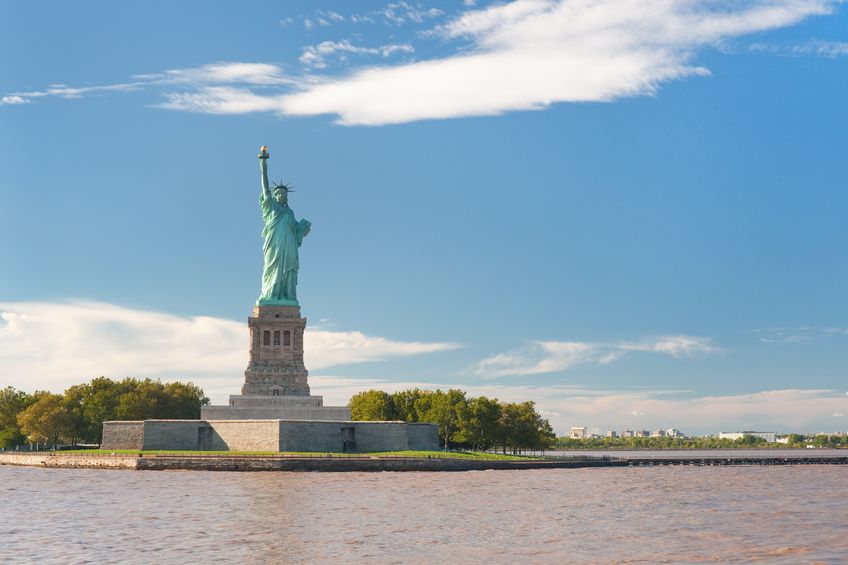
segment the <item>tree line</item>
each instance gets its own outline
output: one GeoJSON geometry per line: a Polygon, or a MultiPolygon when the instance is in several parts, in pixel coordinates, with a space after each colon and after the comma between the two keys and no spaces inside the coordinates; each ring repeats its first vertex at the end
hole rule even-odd
{"type": "Polygon", "coordinates": [[[431,391],[414,388],[390,394],[380,390],[371,390],[359,393],[352,397],[349,404],[353,420],[366,421],[383,421],[398,420],[408,422],[428,422],[438,425],[440,440],[446,448],[465,448],[477,451],[498,448],[505,452],[517,452],[522,449],[541,450],[549,448],[556,439],[550,423],[538,413],[533,402],[510,403],[484,397],[467,397],[465,392],[457,389],[431,391]]]}
{"type": "Polygon", "coordinates": [[[818,447],[848,447],[848,436],[820,434],[816,435],[788,434],[787,443],[769,443],[764,438],[750,435],[736,439],[712,437],[688,437],[684,438],[670,437],[625,437],[579,438],[560,437],[556,439],[556,448],[561,449],[709,449],[760,447],[780,448],[785,447],[804,447],[809,444],[818,447]]]}
{"type": "Polygon", "coordinates": [[[99,444],[102,439],[102,422],[110,420],[180,419],[199,419],[201,406],[210,403],[202,389],[191,383],[175,382],[163,383],[159,380],[127,378],[119,381],[99,376],[88,383],[71,386],[60,395],[46,391],[37,391],[31,394],[10,387],[0,390],[0,448],[9,449],[31,442],[44,442],[54,447],[61,441],[74,446],[78,443],[99,444]]]}

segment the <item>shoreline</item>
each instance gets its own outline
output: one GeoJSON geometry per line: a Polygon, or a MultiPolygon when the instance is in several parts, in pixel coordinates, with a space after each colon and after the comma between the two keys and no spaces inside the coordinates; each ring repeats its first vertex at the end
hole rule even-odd
{"type": "Polygon", "coordinates": [[[237,471],[328,472],[381,472],[386,471],[409,472],[447,472],[485,470],[574,469],[585,468],[676,466],[758,466],[822,464],[835,465],[848,464],[848,457],[770,457],[714,457],[668,458],[653,456],[542,459],[514,460],[482,460],[441,457],[389,456],[296,456],[274,455],[101,454],[68,454],[60,452],[39,452],[31,453],[8,452],[0,454],[0,465],[23,466],[47,468],[149,470],[237,471]]]}
{"type": "Polygon", "coordinates": [[[545,469],[560,468],[610,467],[628,466],[627,462],[613,460],[606,458],[504,460],[466,459],[443,457],[373,456],[317,456],[249,455],[176,455],[158,454],[154,455],[122,454],[82,454],[76,455],[46,452],[26,453],[0,453],[0,465],[25,466],[48,468],[87,468],[141,470],[253,471],[321,472],[446,471],[545,469]]]}

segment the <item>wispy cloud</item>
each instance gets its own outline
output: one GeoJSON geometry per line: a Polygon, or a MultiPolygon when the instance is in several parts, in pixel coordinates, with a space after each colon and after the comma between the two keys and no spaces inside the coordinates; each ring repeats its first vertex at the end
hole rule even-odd
{"type": "Polygon", "coordinates": [[[809,344],[826,341],[830,338],[836,338],[848,336],[848,328],[832,327],[800,326],[794,327],[779,327],[761,328],[752,330],[752,334],[762,343],[777,344],[809,344]]]}
{"type": "Polygon", "coordinates": [[[191,92],[170,92],[165,94],[166,101],[157,105],[162,108],[174,110],[213,114],[241,114],[273,111],[278,105],[279,99],[275,97],[257,95],[248,89],[228,87],[213,87],[203,86],[191,92]]]}
{"type": "MultiPolygon", "coordinates": [[[[99,375],[190,379],[200,385],[218,404],[239,390],[247,360],[245,323],[207,316],[181,316],[96,302],[21,302],[0,304],[0,383],[27,390],[48,389],[57,391],[99,375]]],[[[573,424],[594,427],[677,427],[688,432],[713,432],[737,428],[766,427],[779,430],[826,431],[848,411],[848,394],[827,389],[800,389],[765,391],[743,394],[692,397],[690,392],[650,389],[607,390],[579,385],[533,386],[486,382],[426,382],[403,379],[368,379],[320,374],[331,367],[437,353],[459,347],[452,343],[402,341],[350,331],[308,330],[305,337],[306,361],[314,394],[323,394],[328,405],[345,404],[354,393],[371,388],[393,391],[408,388],[459,387],[473,396],[482,394],[508,401],[534,400],[561,433],[573,424]]],[[[636,342],[636,350],[690,355],[713,347],[708,344],[664,347],[666,341],[680,344],[679,339],[636,342]]],[[[587,347],[547,343],[561,357],[586,355],[587,347]]],[[[588,356],[598,362],[600,351],[588,356]]]]}
{"type": "Polygon", "coordinates": [[[31,102],[30,100],[21,96],[17,95],[11,95],[7,96],[3,96],[0,100],[0,105],[6,105],[27,104],[31,102]]]}
{"type": "MultiPolygon", "coordinates": [[[[76,87],[58,86],[44,91],[7,93],[5,105],[45,96],[78,97],[83,95],[157,86],[167,101],[159,107],[174,110],[229,114],[261,111],[296,116],[335,115],[339,124],[372,126],[426,120],[502,114],[511,111],[539,110],[560,102],[609,102],[626,97],[654,95],[666,82],[710,74],[708,69],[693,62],[699,52],[745,35],[790,26],[809,17],[831,13],[840,0],[752,0],[748,2],[717,2],[713,0],[620,0],[612,3],[593,0],[517,0],[470,10],[422,34],[453,48],[453,54],[440,58],[366,68],[334,76],[290,76],[274,64],[241,62],[218,63],[191,69],[178,69],[135,77],[135,82],[115,85],[76,87]]],[[[314,13],[303,21],[308,28],[349,20],[353,23],[381,19],[393,26],[411,22],[420,25],[443,15],[441,11],[405,1],[389,3],[377,13],[345,17],[334,12],[314,13]]],[[[338,39],[305,47],[300,62],[312,69],[326,68],[328,56],[381,56],[412,52],[412,44],[402,43],[369,47],[338,39]]],[[[835,42],[811,42],[795,48],[796,52],[835,57],[844,54],[846,44],[835,42]]]]}
{"type": "MultiPolygon", "coordinates": [[[[303,23],[306,31],[311,31],[317,27],[326,27],[338,23],[344,22],[347,19],[342,15],[334,11],[317,10],[310,16],[303,16],[303,23]]],[[[292,18],[288,18],[285,20],[286,24],[292,23],[293,19],[292,18]]]]}
{"type": "MultiPolygon", "coordinates": [[[[220,399],[239,390],[247,362],[246,335],[247,329],[244,323],[207,316],[177,316],[166,313],[142,310],[98,302],[31,302],[27,303],[0,303],[0,383],[28,390],[41,388],[60,391],[70,385],[101,375],[119,378],[126,376],[192,379],[220,399]]],[[[310,370],[439,352],[457,348],[458,344],[398,341],[354,331],[308,330],[305,334],[305,362],[310,370]]]]}
{"type": "Polygon", "coordinates": [[[444,14],[444,12],[436,8],[427,8],[419,3],[414,4],[404,1],[400,1],[388,4],[378,13],[383,17],[386,22],[396,26],[401,26],[408,22],[420,24],[429,19],[436,18],[444,14]]]}
{"type": "Polygon", "coordinates": [[[120,83],[116,84],[79,87],[72,87],[60,84],[52,85],[46,89],[38,91],[32,91],[16,92],[4,97],[4,100],[9,99],[15,100],[16,104],[26,103],[30,102],[32,98],[37,98],[53,96],[70,99],[79,98],[88,95],[115,92],[127,92],[135,90],[144,85],[138,83],[120,83]]]}
{"type": "Polygon", "coordinates": [[[711,1],[623,0],[617,2],[533,0],[519,0],[468,12],[433,31],[437,36],[466,43],[453,56],[403,65],[369,69],[284,97],[281,111],[296,115],[336,114],[340,123],[350,125],[380,125],[418,120],[501,114],[508,111],[541,109],[557,102],[611,101],[623,97],[654,94],[663,83],[695,75],[707,75],[707,69],[690,63],[698,50],[733,37],[795,24],[808,16],[831,13],[834,0],[764,0],[742,3],[719,3],[711,1]]]}
{"type": "Polygon", "coordinates": [[[801,43],[789,45],[784,44],[754,43],[749,46],[750,51],[764,54],[795,57],[814,56],[832,58],[848,56],[848,42],[834,41],[827,41],[815,39],[801,43]]]}
{"type": "Polygon", "coordinates": [[[708,338],[684,335],[678,335],[634,342],[601,343],[550,341],[534,341],[525,347],[492,356],[478,362],[473,369],[473,373],[484,378],[495,378],[509,376],[533,375],[565,371],[576,365],[583,364],[607,365],[618,360],[630,352],[646,352],[663,354],[675,357],[690,357],[695,355],[720,351],[708,338]]]}
{"type": "Polygon", "coordinates": [[[456,387],[466,391],[470,396],[483,395],[507,401],[533,401],[559,434],[565,434],[570,426],[585,426],[600,432],[610,429],[648,429],[676,427],[689,434],[715,433],[743,429],[761,429],[782,432],[799,431],[803,432],[832,431],[837,414],[848,413],[848,398],[840,392],[829,389],[786,389],[737,394],[692,396],[682,391],[648,390],[608,390],[578,386],[532,386],[491,383],[487,384],[456,382],[439,384],[402,380],[394,381],[328,376],[310,376],[310,383],[324,395],[326,404],[343,404],[356,392],[373,388],[392,392],[414,387],[425,389],[456,387]]]}
{"type": "MultiPolygon", "coordinates": [[[[253,93],[245,87],[292,87],[296,85],[308,84],[309,80],[302,77],[297,79],[285,75],[280,66],[263,63],[238,62],[219,62],[194,68],[165,70],[164,72],[134,75],[131,82],[103,85],[75,87],[60,84],[38,91],[15,92],[3,97],[1,104],[17,104],[30,103],[31,99],[47,97],[80,98],[84,96],[118,92],[129,92],[158,87],[181,87],[192,89],[178,94],[206,93],[209,99],[222,96],[215,88],[224,88],[234,93],[228,100],[232,102],[233,113],[241,113],[250,111],[251,105],[258,102],[257,97],[266,99],[261,105],[264,111],[278,110],[280,104],[271,96],[261,96],[253,93]]],[[[218,113],[213,105],[208,105],[210,113],[218,113]]],[[[171,93],[166,93],[166,98],[172,98],[171,93]]],[[[163,107],[170,108],[167,102],[163,107]]]]}
{"type": "Polygon", "coordinates": [[[376,47],[368,47],[353,45],[349,39],[339,41],[325,41],[318,44],[304,47],[303,52],[299,59],[302,64],[319,69],[327,67],[327,60],[334,57],[343,62],[348,62],[349,55],[366,56],[379,56],[383,58],[387,58],[395,54],[402,53],[409,54],[415,52],[413,47],[410,43],[396,44],[388,44],[376,47]]]}
{"type": "Polygon", "coordinates": [[[261,86],[298,84],[295,80],[285,75],[280,66],[264,63],[240,62],[220,62],[195,68],[179,69],[173,69],[158,73],[134,75],[134,79],[147,83],[160,84],[186,84],[190,85],[213,84],[235,84],[261,86]]]}

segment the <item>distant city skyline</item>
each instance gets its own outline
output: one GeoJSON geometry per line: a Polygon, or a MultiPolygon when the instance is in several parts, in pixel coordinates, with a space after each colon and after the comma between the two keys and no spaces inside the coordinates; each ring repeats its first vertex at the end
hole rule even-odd
{"type": "Polygon", "coordinates": [[[257,153],[263,143],[270,147],[270,177],[292,183],[291,208],[313,226],[301,249],[298,296],[308,322],[305,357],[313,392],[338,405],[360,390],[452,387],[509,401],[533,400],[561,436],[577,423],[614,429],[655,429],[669,422],[693,435],[724,429],[765,429],[779,432],[848,429],[848,328],[845,165],[848,86],[848,8],[836,0],[766,0],[725,6],[713,2],[459,1],[347,3],[340,1],[218,6],[190,2],[170,5],[9,4],[0,26],[0,290],[0,386],[57,391],[98,376],[192,380],[218,404],[239,390],[246,364],[247,317],[259,293],[262,264],[257,153]]]}

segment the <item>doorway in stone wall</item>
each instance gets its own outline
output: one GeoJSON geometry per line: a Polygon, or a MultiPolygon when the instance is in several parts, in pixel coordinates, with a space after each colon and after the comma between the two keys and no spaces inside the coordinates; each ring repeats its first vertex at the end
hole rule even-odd
{"type": "Polygon", "coordinates": [[[200,426],[198,429],[197,450],[201,451],[207,451],[211,450],[212,442],[212,430],[211,426],[205,425],[207,426],[200,426]]]}
{"type": "Polygon", "coordinates": [[[342,447],[342,451],[346,453],[349,452],[356,452],[355,429],[352,427],[342,427],[341,430],[342,447]]]}

